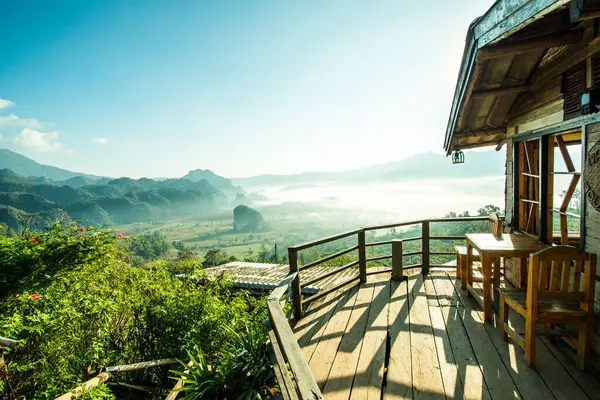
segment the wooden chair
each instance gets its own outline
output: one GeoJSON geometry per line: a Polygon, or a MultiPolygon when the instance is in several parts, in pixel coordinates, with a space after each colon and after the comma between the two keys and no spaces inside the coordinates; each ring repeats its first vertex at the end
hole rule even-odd
{"type": "MultiPolygon", "coordinates": [[[[456,264],[457,262],[456,274],[457,278],[464,281],[463,285],[463,289],[466,289],[466,282],[463,278],[466,274],[466,266],[467,246],[460,245],[455,247],[457,258],[456,264]]],[[[488,233],[501,234],[503,229],[502,224],[499,217],[497,213],[493,213],[489,215],[488,224],[488,233]]],[[[478,252],[474,249],[472,255],[473,261],[480,262],[480,257],[478,252]]]]}
{"type": "Polygon", "coordinates": [[[559,246],[546,249],[531,255],[529,261],[528,281],[526,289],[500,289],[500,327],[504,341],[510,336],[525,352],[525,360],[530,367],[535,367],[536,355],[536,335],[560,337],[577,351],[576,362],[579,368],[584,369],[589,353],[592,331],[596,268],[596,255],[582,252],[576,248],[568,246],[559,246]],[[509,308],[513,309],[525,318],[525,331],[523,336],[508,325],[508,316],[509,308]],[[556,325],[578,325],[578,339],[570,336],[567,331],[556,325]],[[582,272],[584,274],[583,283],[581,278],[582,272]],[[538,324],[546,325],[541,329],[538,324]]]}

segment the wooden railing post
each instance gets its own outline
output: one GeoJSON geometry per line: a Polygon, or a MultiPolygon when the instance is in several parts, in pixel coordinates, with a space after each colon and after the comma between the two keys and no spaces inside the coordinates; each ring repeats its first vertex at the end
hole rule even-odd
{"type": "Polygon", "coordinates": [[[300,283],[300,275],[298,270],[298,266],[297,251],[295,248],[288,248],[288,258],[290,270],[290,273],[298,273],[294,279],[291,284],[292,295],[292,299],[294,310],[294,316],[298,321],[302,316],[303,312],[302,307],[301,288],[300,283]]]}
{"type": "Polygon", "coordinates": [[[392,280],[397,281],[401,281],[403,278],[403,240],[392,240],[392,280]]]}
{"type": "Polygon", "coordinates": [[[365,231],[363,228],[358,234],[358,247],[359,267],[360,283],[367,283],[366,262],[366,238],[365,231]]]}
{"type": "Polygon", "coordinates": [[[428,274],[430,265],[430,228],[429,221],[422,221],[422,274],[428,274]]]}

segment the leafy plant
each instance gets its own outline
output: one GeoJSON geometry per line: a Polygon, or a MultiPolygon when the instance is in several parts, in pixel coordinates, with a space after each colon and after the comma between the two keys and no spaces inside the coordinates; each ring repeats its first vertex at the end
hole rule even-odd
{"type": "Polygon", "coordinates": [[[227,328],[234,340],[226,346],[224,354],[216,358],[210,366],[200,348],[196,348],[196,357],[189,352],[188,356],[193,365],[180,364],[189,372],[171,371],[172,379],[184,381],[185,385],[179,390],[187,393],[182,399],[190,400],[205,399],[224,399],[235,398],[240,400],[263,399],[272,397],[276,392],[274,388],[274,377],[273,370],[268,358],[266,347],[267,335],[264,329],[246,329],[244,333],[239,333],[228,327],[227,328]]]}

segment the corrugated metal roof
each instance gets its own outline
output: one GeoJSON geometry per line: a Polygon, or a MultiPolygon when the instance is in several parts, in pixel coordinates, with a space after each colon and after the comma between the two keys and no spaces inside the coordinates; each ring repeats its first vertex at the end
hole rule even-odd
{"type": "MultiPolygon", "coordinates": [[[[274,289],[289,273],[289,265],[283,264],[240,262],[236,261],[222,265],[205,269],[209,279],[224,274],[225,278],[232,283],[234,287],[249,289],[269,291],[274,289]]],[[[358,275],[358,268],[350,268],[346,270],[317,282],[313,285],[303,287],[303,293],[311,294],[327,288],[331,287],[337,283],[358,275]]],[[[300,281],[306,281],[323,275],[337,267],[316,266],[300,273],[300,281]]]]}

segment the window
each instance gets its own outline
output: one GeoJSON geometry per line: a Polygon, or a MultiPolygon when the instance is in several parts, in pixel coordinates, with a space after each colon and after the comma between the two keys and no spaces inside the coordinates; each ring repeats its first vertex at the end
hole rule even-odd
{"type": "Polygon", "coordinates": [[[566,120],[581,116],[580,103],[580,95],[586,90],[585,67],[585,62],[583,62],[566,71],[563,75],[564,118],[566,120]]]}
{"type": "Polygon", "coordinates": [[[515,158],[514,183],[516,187],[515,196],[515,216],[514,227],[521,232],[534,236],[548,243],[565,244],[576,246],[580,245],[580,215],[579,208],[581,149],[581,130],[575,130],[514,143],[515,158]]]}
{"type": "Polygon", "coordinates": [[[539,164],[538,160],[539,154],[539,139],[529,141],[519,142],[519,171],[518,180],[519,196],[517,228],[521,231],[539,237],[538,225],[540,196],[539,198],[539,164]]]}
{"type": "Polygon", "coordinates": [[[581,138],[581,130],[554,135],[555,144],[554,155],[554,170],[552,174],[553,184],[553,195],[556,206],[552,209],[553,213],[552,224],[553,228],[552,241],[557,244],[579,246],[580,242],[581,216],[580,204],[581,174],[581,157],[582,153],[581,138]]]}

